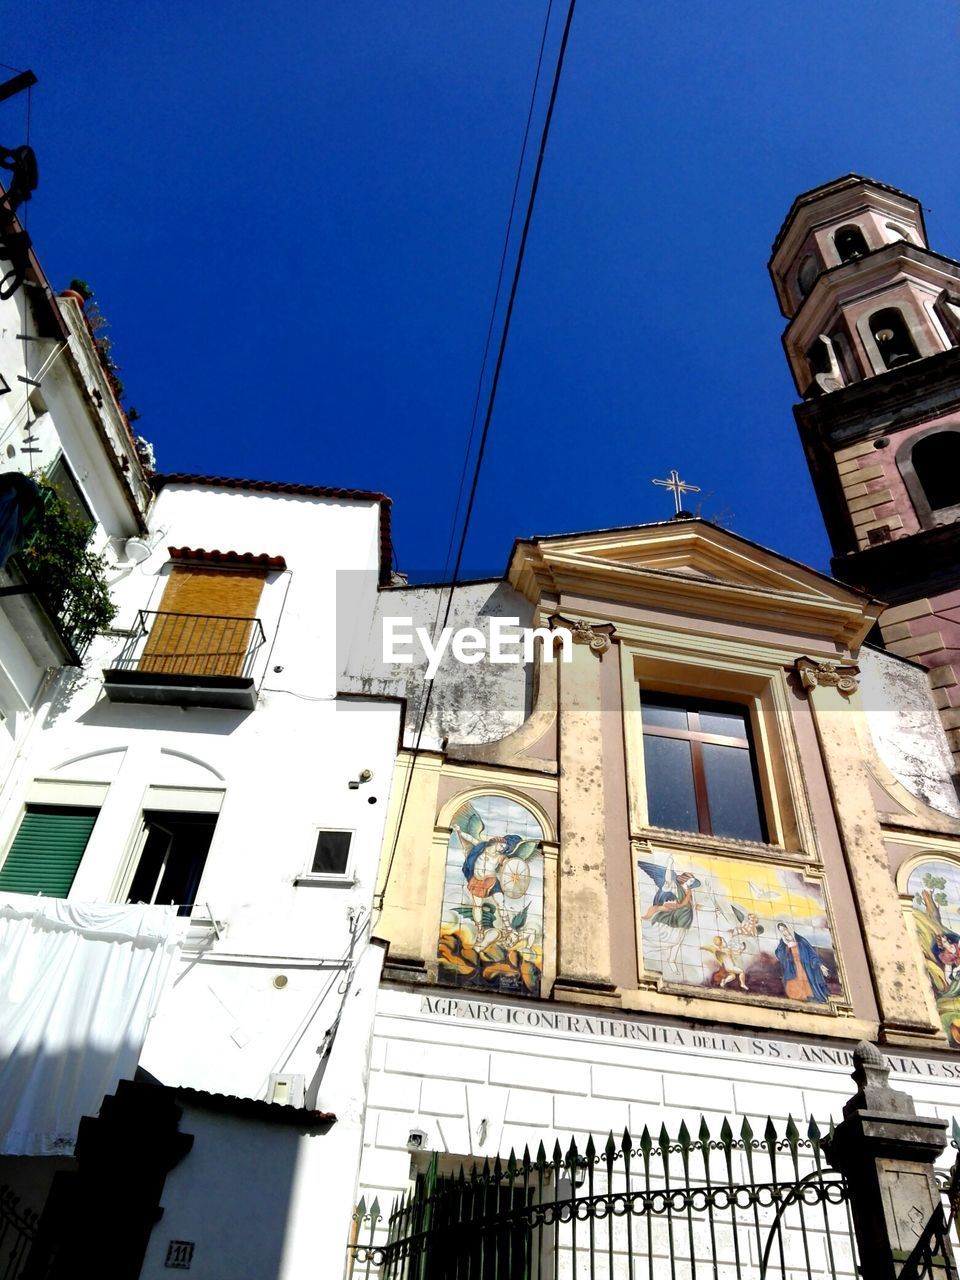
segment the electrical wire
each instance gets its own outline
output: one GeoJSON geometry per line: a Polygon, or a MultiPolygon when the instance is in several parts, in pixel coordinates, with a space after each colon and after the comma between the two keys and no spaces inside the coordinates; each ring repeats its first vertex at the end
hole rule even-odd
{"type": "Polygon", "coordinates": [[[535,72],[512,194],[507,224],[502,247],[495,290],[476,389],[469,433],[460,477],[443,573],[445,579],[449,568],[466,476],[478,419],[482,389],[485,377],[495,321],[499,306],[501,291],[516,209],[520,183],[525,162],[530,131],[539,86],[545,48],[553,7],[553,0],[549,0],[546,11],[535,72]]]}
{"type": "MultiPolygon", "coordinates": [[[[11,411],[11,417],[4,432],[0,437],[0,447],[19,429],[17,420],[26,408],[29,417],[29,400],[30,392],[28,391],[23,401],[15,410],[11,411]]],[[[57,343],[55,350],[49,355],[36,375],[35,381],[40,382],[46,376],[55,360],[67,349],[68,343],[64,341],[57,343]]]]}
{"type": "MultiPolygon", "coordinates": [[[[451,523],[450,533],[441,580],[446,581],[457,530],[462,498],[476,430],[495,322],[499,309],[503,281],[516,210],[520,184],[525,165],[531,125],[538,95],[544,54],[553,8],[553,0],[548,0],[534,77],[501,252],[496,283],[477,382],[471,420],[451,523]]],[[[437,607],[433,624],[432,639],[436,642],[444,596],[442,589],[437,596],[437,607]]],[[[420,708],[419,701],[413,719],[419,724],[420,708]]]]}
{"type": "MultiPolygon", "coordinates": [[[[451,580],[441,633],[448,622],[458,581],[481,473],[515,303],[552,120],[558,92],[576,1],[570,0],[559,49],[532,182],[492,379],[462,530],[451,580]]],[[[422,709],[418,713],[418,730],[409,765],[389,858],[381,887],[375,896],[381,911],[392,872],[434,685],[434,678],[427,680],[422,709]]]]}
{"type": "Polygon", "coordinates": [[[330,976],[318,995],[309,1005],[306,1013],[268,1072],[267,1083],[271,1074],[282,1072],[333,989],[335,982],[339,983],[337,993],[341,998],[338,1010],[331,1025],[325,1033],[322,1058],[329,1056],[357,964],[369,945],[369,939],[363,945],[358,955],[357,950],[358,941],[371,922],[371,913],[361,909],[351,925],[350,940],[342,956],[335,962],[339,967],[330,976]]]}

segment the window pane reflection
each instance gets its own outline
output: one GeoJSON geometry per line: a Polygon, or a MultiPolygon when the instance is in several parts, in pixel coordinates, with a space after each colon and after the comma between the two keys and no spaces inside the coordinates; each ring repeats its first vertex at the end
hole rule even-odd
{"type": "Polygon", "coordinates": [[[726,711],[725,712],[701,710],[699,716],[701,730],[706,733],[721,735],[746,740],[747,736],[746,712],[726,711]]]}
{"type": "Polygon", "coordinates": [[[745,749],[704,743],[702,749],[713,835],[760,841],[764,839],[749,752],[745,749]]]}
{"type": "Polygon", "coordinates": [[[644,697],[641,708],[642,722],[646,725],[657,727],[679,729],[688,729],[688,719],[687,710],[683,707],[676,706],[663,702],[651,701],[644,697]]]}
{"type": "Polygon", "coordinates": [[[690,747],[688,742],[678,739],[646,735],[644,741],[649,817],[651,825],[689,831],[699,830],[690,747]]]}

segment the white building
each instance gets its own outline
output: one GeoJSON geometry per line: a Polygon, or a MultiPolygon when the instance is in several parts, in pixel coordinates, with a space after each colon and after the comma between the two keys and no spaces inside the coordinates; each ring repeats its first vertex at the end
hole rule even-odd
{"type": "MultiPolygon", "coordinates": [[[[127,539],[142,533],[151,495],[132,432],[115,396],[83,312],[82,297],[70,291],[55,297],[32,252],[23,285],[0,303],[0,494],[8,494],[17,476],[38,477],[65,503],[68,511],[89,525],[89,556],[120,552],[127,539]]],[[[81,563],[79,575],[90,591],[62,591],[30,553],[13,556],[0,566],[0,781],[4,778],[31,723],[41,692],[63,668],[77,664],[89,633],[90,594],[97,591],[81,563]]]]}
{"type": "MultiPolygon", "coordinates": [[[[38,1211],[53,1171],[75,1168],[68,1156],[78,1115],[97,1115],[103,1078],[92,1029],[113,1003],[126,1043],[114,1049],[112,1086],[139,1058],[140,1078],[183,1089],[181,1132],[194,1136],[192,1151],[166,1177],[163,1224],[149,1235],[142,1275],[161,1274],[170,1251],[187,1250],[203,1275],[235,1274],[255,1258],[257,1274],[295,1277],[322,1274],[326,1256],[342,1266],[359,1154],[368,1045],[383,950],[370,940],[370,910],[400,723],[397,704],[336,696],[337,609],[371,610],[389,555],[389,499],[360,491],[183,476],[159,476],[147,531],[113,568],[111,588],[119,610],[110,633],[92,641],[81,667],[51,684],[11,775],[0,814],[0,891],[50,892],[49,867],[55,859],[61,920],[84,940],[102,939],[104,911],[117,934],[133,927],[133,949],[145,947],[146,924],[123,917],[126,902],[154,904],[148,928],[172,936],[157,946],[172,968],[136,981],[163,983],[146,1036],[145,996],[132,1008],[130,981],[101,966],[102,987],[71,1024],[60,999],[46,1025],[23,1032],[39,1052],[14,1077],[29,1117],[49,1117],[54,1075],[74,1080],[76,1108],[52,1112],[62,1129],[51,1143],[49,1124],[36,1136],[18,1112],[16,1139],[0,1163],[0,1178],[38,1211]],[[45,1035],[61,1043],[72,1036],[80,1041],[63,1060],[45,1061],[45,1035]]],[[[116,1100],[128,1127],[137,1125],[126,1090],[116,1100]]],[[[26,898],[4,894],[22,918],[26,898]]]]}

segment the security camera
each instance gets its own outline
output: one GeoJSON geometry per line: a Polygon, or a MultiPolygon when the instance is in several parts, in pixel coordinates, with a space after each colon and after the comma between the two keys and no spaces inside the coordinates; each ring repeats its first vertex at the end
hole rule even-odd
{"type": "Polygon", "coordinates": [[[423,1150],[426,1144],[427,1134],[423,1130],[414,1129],[409,1132],[406,1145],[408,1150],[413,1151],[418,1151],[423,1150]]]}

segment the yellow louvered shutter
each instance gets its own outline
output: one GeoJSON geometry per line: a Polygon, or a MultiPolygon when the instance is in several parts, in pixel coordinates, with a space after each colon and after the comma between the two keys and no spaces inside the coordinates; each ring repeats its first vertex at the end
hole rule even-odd
{"type": "Polygon", "coordinates": [[[140,671],[171,674],[235,676],[241,674],[255,616],[267,570],[175,565],[169,577],[139,664],[140,671]]]}

